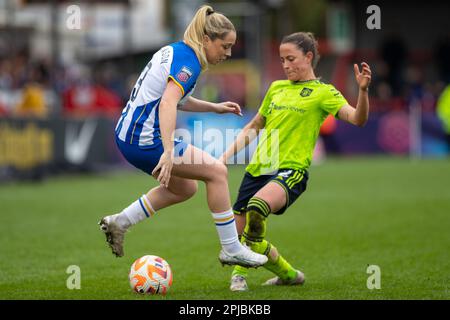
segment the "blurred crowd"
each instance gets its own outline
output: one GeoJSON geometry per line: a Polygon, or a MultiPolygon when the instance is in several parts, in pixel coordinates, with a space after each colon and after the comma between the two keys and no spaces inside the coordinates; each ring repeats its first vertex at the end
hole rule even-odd
{"type": "Polygon", "coordinates": [[[376,111],[386,111],[404,109],[413,103],[419,103],[423,112],[435,112],[439,98],[446,86],[450,85],[450,36],[437,43],[435,48],[421,50],[411,51],[407,48],[400,38],[391,38],[386,40],[379,49],[376,58],[373,62],[373,79],[371,93],[371,101],[376,111]]]}
{"type": "Polygon", "coordinates": [[[117,116],[128,98],[129,90],[126,78],[120,77],[117,69],[110,63],[97,68],[82,64],[75,64],[67,66],[53,67],[48,59],[33,60],[25,53],[19,53],[13,56],[0,57],[0,116],[30,116],[42,118],[53,116],[64,116],[83,117],[100,115],[111,117],[117,116]]]}
{"type": "MultiPolygon", "coordinates": [[[[118,115],[128,99],[130,90],[139,74],[122,72],[114,63],[104,63],[100,65],[75,64],[66,66],[53,67],[48,59],[33,59],[25,52],[18,52],[15,56],[0,56],[0,116],[27,116],[44,117],[60,115],[82,117],[99,115],[113,117],[118,115]]],[[[406,110],[411,103],[419,102],[423,112],[436,112],[438,101],[446,86],[450,84],[450,38],[445,39],[436,45],[435,49],[422,52],[410,52],[399,39],[393,38],[386,41],[368,62],[373,66],[373,80],[370,91],[371,99],[371,110],[375,112],[384,112],[394,110],[406,110]]],[[[350,71],[348,84],[353,83],[350,71]]],[[[224,97],[227,93],[219,93],[215,96],[224,97]]],[[[198,92],[203,93],[207,88],[201,88],[198,92]]],[[[235,86],[244,90],[246,86],[235,86]]],[[[351,70],[352,66],[349,62],[348,69],[351,70]]],[[[276,79],[268,79],[269,83],[276,79]]]]}

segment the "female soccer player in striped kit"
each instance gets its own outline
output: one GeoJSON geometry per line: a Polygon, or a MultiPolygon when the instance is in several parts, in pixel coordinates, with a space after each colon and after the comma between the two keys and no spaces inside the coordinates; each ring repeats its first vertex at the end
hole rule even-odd
{"type": "Polygon", "coordinates": [[[141,74],[122,113],[115,130],[117,146],[128,162],[157,179],[161,185],[152,189],[119,213],[102,218],[99,223],[114,254],[119,257],[124,255],[123,245],[124,234],[129,227],[154,215],[158,210],[186,200],[193,196],[197,189],[197,179],[206,183],[207,201],[216,225],[222,247],[218,258],[224,264],[257,267],[268,261],[266,256],[255,253],[239,242],[233,213],[229,196],[226,166],[203,151],[174,138],[177,108],[186,111],[226,113],[242,114],[239,105],[231,102],[211,103],[191,97],[199,75],[210,64],[217,64],[231,56],[231,48],[236,42],[236,32],[232,23],[223,15],[214,11],[210,6],[203,6],[197,12],[185,32],[183,41],[177,42],[164,47],[155,53],[141,74]]]}
{"type": "MultiPolygon", "coordinates": [[[[269,261],[263,266],[274,273],[276,277],[268,280],[265,285],[293,285],[302,284],[306,278],[302,272],[293,268],[280,254],[276,248],[265,239],[266,229],[266,220],[269,214],[282,214],[306,189],[309,168],[321,125],[329,114],[357,126],[363,126],[368,118],[369,109],[368,88],[371,78],[371,70],[367,63],[362,63],[362,72],[355,63],[354,70],[356,81],[359,87],[359,94],[356,109],[349,105],[344,97],[332,85],[321,82],[315,75],[314,70],[319,58],[316,41],[311,33],[298,32],[284,37],[280,46],[280,58],[287,80],[273,81],[257,114],[245,127],[233,143],[221,157],[221,161],[225,163],[255,138],[261,129],[265,129],[251,162],[248,166],[239,190],[238,198],[233,207],[239,232],[243,236],[243,240],[253,251],[268,255],[269,261]],[[274,148],[274,140],[278,139],[274,148]],[[270,152],[269,158],[264,158],[270,152]]],[[[233,270],[230,289],[234,291],[243,291],[248,289],[246,281],[248,269],[237,266],[233,270]]]]}

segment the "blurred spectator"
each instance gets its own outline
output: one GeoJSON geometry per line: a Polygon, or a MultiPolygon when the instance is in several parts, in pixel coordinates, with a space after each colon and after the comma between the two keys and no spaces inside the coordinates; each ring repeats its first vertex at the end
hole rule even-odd
{"type": "Polygon", "coordinates": [[[438,43],[435,54],[436,58],[437,66],[440,77],[440,80],[444,81],[446,83],[450,83],[450,35],[448,35],[438,43]]]}
{"type": "MultiPolygon", "coordinates": [[[[388,85],[389,87],[389,68],[386,62],[382,60],[376,60],[373,64],[373,76],[371,86],[374,88],[378,87],[379,84],[383,83],[388,85]]],[[[374,91],[370,91],[369,94],[372,95],[374,91]]],[[[391,89],[388,90],[392,91],[391,89]]]]}
{"type": "Polygon", "coordinates": [[[336,140],[334,134],[337,128],[337,121],[335,117],[331,115],[329,115],[325,120],[322,125],[320,129],[320,136],[322,137],[326,153],[337,154],[339,153],[339,145],[336,140]]]}
{"type": "Polygon", "coordinates": [[[41,66],[34,65],[30,66],[25,78],[27,82],[25,83],[22,91],[22,95],[21,100],[14,110],[14,114],[18,116],[47,117],[48,113],[48,108],[45,99],[45,95],[42,83],[44,83],[44,72],[41,66]]]}
{"type": "Polygon", "coordinates": [[[434,95],[434,90],[433,85],[429,82],[424,82],[423,89],[423,94],[421,99],[422,101],[422,108],[423,112],[435,112],[436,105],[437,101],[437,98],[435,94],[434,95]]]}
{"type": "Polygon", "coordinates": [[[66,88],[63,92],[63,114],[69,116],[83,117],[92,116],[103,116],[114,117],[118,115],[122,107],[122,101],[118,94],[104,86],[101,81],[106,79],[97,77],[98,82],[92,82],[91,77],[91,73],[87,67],[80,65],[73,65],[67,70],[66,79],[66,88]]]}
{"type": "Polygon", "coordinates": [[[409,92],[407,92],[409,99],[412,100],[421,99],[424,93],[423,80],[423,71],[419,68],[417,66],[411,65],[406,68],[406,83],[409,87],[409,92]]]}
{"type": "Polygon", "coordinates": [[[85,117],[88,116],[97,116],[102,115],[112,117],[114,117],[118,115],[122,105],[120,97],[112,91],[100,85],[92,85],[89,83],[81,83],[68,88],[63,95],[63,109],[65,115],[85,117]]]}
{"type": "Polygon", "coordinates": [[[3,105],[0,102],[0,117],[5,116],[8,114],[7,108],[3,105]]]}
{"type": "Polygon", "coordinates": [[[103,88],[110,92],[114,92],[121,100],[121,104],[123,105],[127,102],[129,97],[129,93],[127,90],[126,85],[120,75],[115,65],[111,63],[106,63],[98,70],[94,74],[94,83],[99,85],[103,88]]]}
{"type": "Polygon", "coordinates": [[[10,64],[9,64],[7,59],[3,59],[5,60],[0,61],[0,89],[11,89],[13,84],[13,79],[10,70],[10,64]]]}
{"type": "Polygon", "coordinates": [[[387,73],[388,74],[387,78],[392,90],[394,96],[400,95],[402,93],[403,85],[403,73],[404,63],[407,57],[407,51],[402,39],[396,36],[389,36],[382,45],[381,50],[381,55],[382,59],[386,62],[388,68],[387,73]]]}
{"type": "Polygon", "coordinates": [[[375,95],[370,98],[371,104],[371,110],[381,112],[386,112],[396,110],[401,110],[405,108],[405,102],[403,98],[399,96],[395,97],[393,96],[391,87],[388,82],[384,81],[374,85],[374,89],[375,95]]]}
{"type": "Polygon", "coordinates": [[[96,104],[94,112],[95,114],[99,115],[99,114],[107,116],[113,117],[117,116],[122,108],[122,100],[118,94],[111,90],[101,85],[94,85],[95,100],[95,104],[96,104]]]}
{"type": "Polygon", "coordinates": [[[407,67],[406,74],[407,86],[406,96],[408,105],[418,102],[421,106],[422,112],[434,112],[435,107],[436,103],[436,98],[433,92],[432,86],[429,82],[425,82],[424,70],[418,66],[412,65],[407,67]]]}
{"type": "Polygon", "coordinates": [[[446,135],[446,140],[448,148],[448,152],[450,153],[450,83],[449,83],[442,93],[437,103],[437,113],[443,125],[446,135]]]}
{"type": "Polygon", "coordinates": [[[63,96],[63,114],[66,116],[81,116],[79,117],[87,116],[95,108],[94,101],[94,94],[92,88],[89,83],[80,82],[71,86],[64,91],[63,96]]]}
{"type": "Polygon", "coordinates": [[[46,105],[44,96],[44,92],[39,84],[35,82],[30,82],[24,87],[21,102],[17,105],[14,111],[15,115],[21,116],[44,117],[48,115],[48,110],[46,105]]]}

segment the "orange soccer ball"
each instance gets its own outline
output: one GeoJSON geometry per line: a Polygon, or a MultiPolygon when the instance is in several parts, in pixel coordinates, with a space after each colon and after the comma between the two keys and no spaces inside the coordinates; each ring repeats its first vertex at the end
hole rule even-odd
{"type": "Polygon", "coordinates": [[[134,262],[131,267],[129,274],[129,282],[132,289],[136,292],[142,294],[166,294],[172,284],[172,280],[173,278],[170,266],[165,260],[160,257],[152,255],[145,255],[134,262]]]}

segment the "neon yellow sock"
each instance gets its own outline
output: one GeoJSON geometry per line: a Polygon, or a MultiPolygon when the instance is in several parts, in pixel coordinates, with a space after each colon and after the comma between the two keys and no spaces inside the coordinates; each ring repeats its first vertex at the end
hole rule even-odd
{"type": "MultiPolygon", "coordinates": [[[[248,210],[246,214],[246,224],[242,238],[250,248],[252,251],[268,256],[269,260],[263,267],[275,274],[284,281],[293,280],[296,276],[296,271],[280,254],[276,253],[275,261],[270,255],[271,251],[276,252],[276,248],[271,245],[265,238],[266,230],[266,219],[270,212],[270,208],[266,202],[253,196],[248,205],[248,210]]],[[[243,276],[248,276],[248,269],[240,267],[235,267],[233,274],[239,274],[243,276]]]]}
{"type": "Polygon", "coordinates": [[[275,249],[267,240],[263,240],[260,242],[253,242],[247,240],[246,242],[253,251],[262,254],[264,254],[269,257],[268,261],[263,267],[273,273],[279,277],[284,281],[293,280],[296,276],[296,270],[279,254],[275,261],[272,260],[270,254],[269,254],[272,248],[275,249]]]}
{"type": "Polygon", "coordinates": [[[232,272],[232,276],[236,276],[237,275],[241,276],[245,278],[249,275],[248,274],[249,269],[245,267],[239,266],[238,265],[234,267],[232,272]]]}
{"type": "Polygon", "coordinates": [[[278,276],[281,280],[285,281],[294,280],[297,275],[297,273],[295,269],[280,255],[278,255],[278,257],[275,262],[269,261],[263,266],[278,276]]]}

